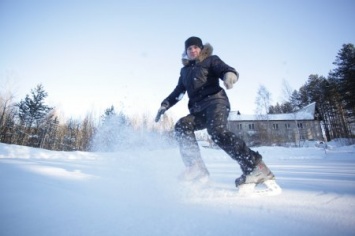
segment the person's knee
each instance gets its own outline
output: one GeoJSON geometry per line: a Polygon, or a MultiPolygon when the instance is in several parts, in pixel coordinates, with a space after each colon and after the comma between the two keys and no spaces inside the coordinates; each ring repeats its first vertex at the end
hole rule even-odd
{"type": "Polygon", "coordinates": [[[210,135],[213,141],[217,144],[221,142],[223,142],[223,141],[225,138],[227,131],[221,127],[212,127],[207,129],[208,134],[210,135]]]}
{"type": "Polygon", "coordinates": [[[181,132],[179,131],[183,130],[184,124],[184,122],[181,118],[179,121],[178,119],[178,123],[177,121],[174,128],[175,132],[181,132]]]}
{"type": "Polygon", "coordinates": [[[180,119],[179,119],[177,123],[175,125],[174,129],[176,133],[186,133],[188,131],[193,130],[192,124],[191,123],[188,118],[189,117],[184,117],[180,119]]]}
{"type": "Polygon", "coordinates": [[[237,135],[232,132],[228,130],[223,127],[214,127],[207,130],[212,139],[215,143],[220,145],[225,146],[231,147],[232,146],[236,148],[237,150],[242,149],[244,148],[245,144],[243,140],[239,138],[238,137],[237,135]]]}
{"type": "Polygon", "coordinates": [[[223,127],[221,126],[215,126],[213,127],[208,127],[207,130],[208,134],[212,137],[218,137],[222,135],[228,131],[223,127]]]}

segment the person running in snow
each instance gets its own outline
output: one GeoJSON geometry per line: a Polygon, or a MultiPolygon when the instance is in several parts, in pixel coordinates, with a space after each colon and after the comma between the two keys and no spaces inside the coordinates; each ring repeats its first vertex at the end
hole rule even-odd
{"type": "Polygon", "coordinates": [[[186,181],[198,180],[202,178],[209,177],[209,173],[201,156],[198,144],[193,131],[201,130],[206,128],[213,141],[233,159],[239,163],[242,171],[242,175],[234,181],[237,187],[250,183],[255,184],[262,183],[267,180],[274,179],[274,175],[268,168],[262,160],[262,156],[258,153],[247,147],[244,141],[235,134],[227,129],[227,120],[230,110],[230,105],[229,100],[225,91],[219,84],[219,79],[223,80],[226,89],[231,89],[238,80],[239,76],[238,72],[233,68],[224,63],[218,56],[212,54],[213,50],[212,46],[207,43],[203,45],[202,40],[197,37],[190,37],[185,42],[185,48],[182,59],[183,65],[177,85],[168,97],[163,100],[157,114],[155,121],[158,122],[161,116],[179,101],[187,91],[189,99],[188,106],[190,113],[186,116],[179,119],[175,126],[175,135],[179,144],[180,152],[183,162],[186,168],[181,177],[186,181]]]}

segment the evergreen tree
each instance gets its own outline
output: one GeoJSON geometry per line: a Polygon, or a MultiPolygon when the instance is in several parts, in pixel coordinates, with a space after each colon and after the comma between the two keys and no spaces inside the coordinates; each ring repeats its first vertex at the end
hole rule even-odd
{"type": "Polygon", "coordinates": [[[20,144],[28,145],[32,146],[39,147],[41,140],[39,140],[40,127],[46,117],[53,108],[45,105],[44,101],[48,94],[40,83],[36,88],[31,90],[31,96],[26,94],[26,98],[15,105],[18,107],[18,116],[20,121],[20,125],[25,129],[21,133],[20,140],[20,144]]]}
{"type": "Polygon", "coordinates": [[[282,113],[281,111],[281,107],[279,103],[275,103],[277,104],[275,106],[271,105],[270,104],[268,114],[278,114],[282,113]]]}
{"type": "Polygon", "coordinates": [[[281,113],[292,113],[294,110],[291,103],[290,102],[286,102],[282,104],[281,103],[280,109],[281,107],[281,113]]]}
{"type": "Polygon", "coordinates": [[[38,126],[42,119],[46,118],[45,117],[53,108],[48,106],[44,104],[44,99],[49,95],[45,91],[42,85],[41,84],[36,86],[36,88],[31,90],[31,96],[27,95],[25,99],[20,101],[21,102],[15,105],[19,108],[19,117],[22,123],[26,125],[26,127],[32,127],[33,125],[38,126]]]}
{"type": "Polygon", "coordinates": [[[301,109],[302,105],[301,102],[301,98],[300,93],[296,90],[294,90],[290,98],[290,101],[289,101],[292,108],[292,110],[293,112],[298,110],[301,109]]]}
{"type": "Polygon", "coordinates": [[[339,51],[335,61],[333,64],[337,66],[333,71],[331,71],[329,76],[337,81],[339,92],[341,96],[341,100],[344,108],[347,111],[346,114],[349,119],[351,123],[355,122],[355,48],[353,44],[344,44],[341,50],[339,51]]]}

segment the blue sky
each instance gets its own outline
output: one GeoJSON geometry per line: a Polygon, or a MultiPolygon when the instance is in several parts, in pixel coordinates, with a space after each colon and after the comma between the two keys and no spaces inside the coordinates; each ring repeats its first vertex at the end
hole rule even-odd
{"type": "MultiPolygon", "coordinates": [[[[200,36],[204,43],[209,42],[214,48],[214,53],[240,73],[240,79],[233,89],[227,91],[233,110],[239,110],[244,114],[253,114],[255,110],[255,98],[260,85],[264,85],[272,94],[273,104],[282,101],[283,80],[287,82],[292,89],[299,89],[307,80],[310,73],[327,76],[339,51],[344,43],[355,43],[355,0],[294,0],[208,1],[185,1],[149,0],[145,1],[71,0],[0,0],[0,92],[11,91],[15,96],[15,101],[21,100],[38,84],[42,84],[49,95],[47,99],[48,104],[57,108],[59,112],[67,117],[82,118],[90,111],[99,116],[107,108],[113,105],[129,114],[149,114],[154,116],[162,100],[173,90],[176,85],[181,67],[181,56],[186,38],[193,36],[200,36]]],[[[168,111],[169,115],[176,117],[187,114],[187,95],[181,102],[168,111]]]]}

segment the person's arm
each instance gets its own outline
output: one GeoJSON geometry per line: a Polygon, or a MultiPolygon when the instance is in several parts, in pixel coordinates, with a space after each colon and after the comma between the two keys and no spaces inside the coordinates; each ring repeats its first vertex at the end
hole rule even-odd
{"type": "Polygon", "coordinates": [[[182,77],[180,76],[177,86],[175,88],[168,97],[163,100],[156,116],[155,121],[156,122],[158,122],[160,119],[161,115],[163,115],[167,110],[173,106],[182,99],[186,91],[186,88],[183,86],[182,81],[182,77]]]}
{"type": "Polygon", "coordinates": [[[237,82],[239,78],[239,73],[232,67],[231,67],[222,61],[218,56],[214,56],[213,60],[212,61],[212,67],[215,74],[219,76],[224,82],[224,84],[227,89],[231,89],[233,86],[233,84],[237,82]]]}

